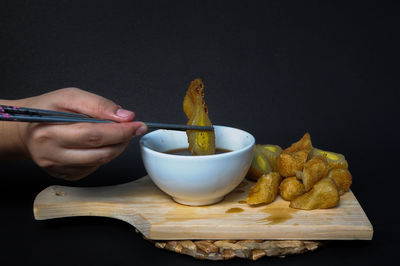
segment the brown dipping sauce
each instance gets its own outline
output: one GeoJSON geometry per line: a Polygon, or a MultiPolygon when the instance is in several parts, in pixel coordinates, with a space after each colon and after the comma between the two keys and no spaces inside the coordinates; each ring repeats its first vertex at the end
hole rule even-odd
{"type": "Polygon", "coordinates": [[[228,209],[225,213],[239,213],[245,211],[241,208],[232,208],[228,209]]]}
{"type": "MultiPolygon", "coordinates": [[[[177,149],[169,150],[165,152],[164,153],[176,155],[188,156],[192,156],[193,155],[189,152],[188,148],[179,148],[181,149],[177,149]]],[[[217,148],[215,154],[220,154],[224,153],[231,152],[231,150],[217,148]]]]}

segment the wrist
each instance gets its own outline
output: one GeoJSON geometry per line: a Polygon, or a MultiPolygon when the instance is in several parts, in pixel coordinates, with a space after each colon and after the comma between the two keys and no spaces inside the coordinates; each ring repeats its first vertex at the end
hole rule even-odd
{"type": "MultiPolygon", "coordinates": [[[[29,158],[29,154],[25,145],[21,137],[21,126],[26,123],[20,122],[0,121],[0,160],[9,159],[25,159],[29,158]]],[[[24,99],[18,100],[0,100],[0,105],[20,106],[24,106],[24,99]]]]}

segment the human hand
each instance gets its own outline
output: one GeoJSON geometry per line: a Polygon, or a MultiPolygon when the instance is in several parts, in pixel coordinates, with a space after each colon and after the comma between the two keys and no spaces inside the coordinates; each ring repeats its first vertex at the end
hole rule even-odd
{"type": "Polygon", "coordinates": [[[18,131],[27,156],[51,175],[60,178],[70,180],[78,180],[90,174],[103,164],[107,163],[122,153],[128,144],[132,137],[143,134],[147,131],[146,125],[142,122],[133,121],[135,114],[122,108],[111,101],[95,94],[75,88],[65,88],[34,97],[23,99],[20,104],[25,107],[82,113],[95,118],[112,120],[121,123],[75,123],[71,124],[37,123],[18,123],[18,131]]]}

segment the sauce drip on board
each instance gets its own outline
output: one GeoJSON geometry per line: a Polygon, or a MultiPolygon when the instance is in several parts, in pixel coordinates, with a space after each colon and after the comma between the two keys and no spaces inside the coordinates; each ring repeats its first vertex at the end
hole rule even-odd
{"type": "Polygon", "coordinates": [[[235,207],[237,208],[232,208],[228,209],[225,213],[239,213],[245,211],[241,208],[239,208],[235,207]]]}

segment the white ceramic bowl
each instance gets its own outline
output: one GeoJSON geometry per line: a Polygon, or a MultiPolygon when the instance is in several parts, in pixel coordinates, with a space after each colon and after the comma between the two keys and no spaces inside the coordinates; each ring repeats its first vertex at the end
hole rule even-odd
{"type": "Polygon", "coordinates": [[[183,204],[196,206],[213,204],[223,199],[223,197],[234,189],[244,178],[250,166],[252,159],[255,140],[252,135],[242,130],[234,128],[222,126],[214,126],[216,139],[216,148],[231,150],[231,152],[212,155],[196,156],[188,156],[169,154],[164,152],[176,149],[187,148],[188,144],[186,132],[182,131],[164,130],[157,130],[143,136],[140,141],[140,145],[143,162],[148,174],[155,184],[163,191],[171,196],[177,202],[183,204]]]}

